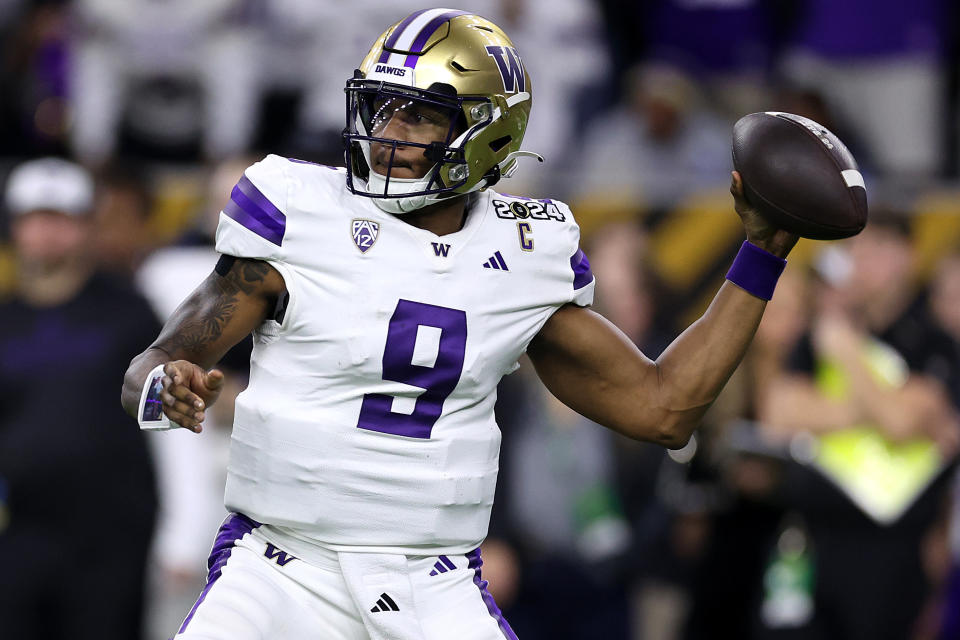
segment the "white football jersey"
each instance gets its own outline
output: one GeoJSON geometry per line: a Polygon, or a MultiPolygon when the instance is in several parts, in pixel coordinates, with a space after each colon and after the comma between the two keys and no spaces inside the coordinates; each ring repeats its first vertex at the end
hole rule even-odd
{"type": "Polygon", "coordinates": [[[567,206],[557,201],[521,199],[487,190],[477,194],[460,231],[442,236],[414,227],[345,189],[345,171],[271,155],[247,169],[221,214],[215,246],[221,254],[266,260],[283,275],[290,298],[282,323],[269,320],[255,332],[249,386],[237,399],[225,500],[227,508],[336,550],[400,553],[467,553],[486,536],[498,469],[500,434],[493,415],[497,383],[517,367],[517,360],[552,313],[564,304],[590,305],[595,287],[589,264],[579,247],[579,230],[567,206]]]}

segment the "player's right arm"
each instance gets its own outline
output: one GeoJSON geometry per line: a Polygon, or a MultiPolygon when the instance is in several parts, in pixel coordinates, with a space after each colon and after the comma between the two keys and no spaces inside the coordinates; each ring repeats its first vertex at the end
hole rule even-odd
{"type": "MultiPolygon", "coordinates": [[[[679,448],[685,444],[744,356],[763,315],[767,301],[730,282],[724,282],[705,313],[670,344],[655,362],[639,351],[619,329],[594,311],[571,304],[562,307],[550,317],[530,344],[527,352],[540,378],[556,398],[585,417],[634,439],[656,442],[672,448],[679,448]]],[[[733,171],[731,191],[750,243],[784,259],[798,239],[796,235],[777,228],[763,218],[747,203],[740,174],[733,171]]]]}
{"type": "Polygon", "coordinates": [[[122,392],[122,404],[128,413],[135,417],[143,385],[150,371],[164,364],[163,392],[162,397],[164,414],[171,420],[192,431],[200,432],[206,408],[215,402],[223,383],[223,372],[211,368],[236,344],[273,315],[278,301],[285,291],[285,283],[279,272],[265,261],[224,256],[218,266],[178,308],[170,317],[153,344],[132,360],[125,374],[122,392]]]}

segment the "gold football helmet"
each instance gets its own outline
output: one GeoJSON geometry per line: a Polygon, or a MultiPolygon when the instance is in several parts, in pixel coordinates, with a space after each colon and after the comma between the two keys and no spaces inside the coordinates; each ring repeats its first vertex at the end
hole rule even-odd
{"type": "Polygon", "coordinates": [[[531,81],[512,42],[498,26],[483,18],[465,11],[438,8],[418,11],[388,29],[378,38],[352,79],[347,81],[347,126],[343,134],[347,169],[347,187],[355,194],[373,198],[382,209],[396,214],[413,211],[436,201],[486,188],[515,171],[518,155],[540,156],[519,150],[531,108],[531,81]],[[411,136],[402,140],[385,134],[402,130],[388,125],[398,116],[411,123],[430,123],[433,140],[411,136]],[[406,155],[410,148],[423,148],[423,155],[433,166],[421,177],[401,177],[412,165],[399,161],[398,148],[406,155]]]}

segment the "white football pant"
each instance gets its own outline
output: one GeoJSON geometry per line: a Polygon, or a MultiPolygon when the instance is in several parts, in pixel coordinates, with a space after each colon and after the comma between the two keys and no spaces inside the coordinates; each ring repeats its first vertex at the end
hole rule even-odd
{"type": "Polygon", "coordinates": [[[480,578],[480,549],[461,556],[409,556],[374,553],[347,553],[318,548],[309,563],[269,541],[270,530],[240,514],[230,514],[219,530],[210,558],[208,583],[175,637],[179,640],[500,640],[517,640],[480,578]]]}

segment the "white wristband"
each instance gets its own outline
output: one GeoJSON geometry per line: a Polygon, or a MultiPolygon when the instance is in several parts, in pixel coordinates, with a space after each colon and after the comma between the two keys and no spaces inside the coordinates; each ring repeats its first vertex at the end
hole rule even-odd
{"type": "Polygon", "coordinates": [[[148,374],[143,387],[137,413],[140,430],[168,430],[181,427],[180,425],[170,420],[163,412],[161,393],[163,389],[162,380],[164,373],[164,365],[158,365],[148,374]]]}

